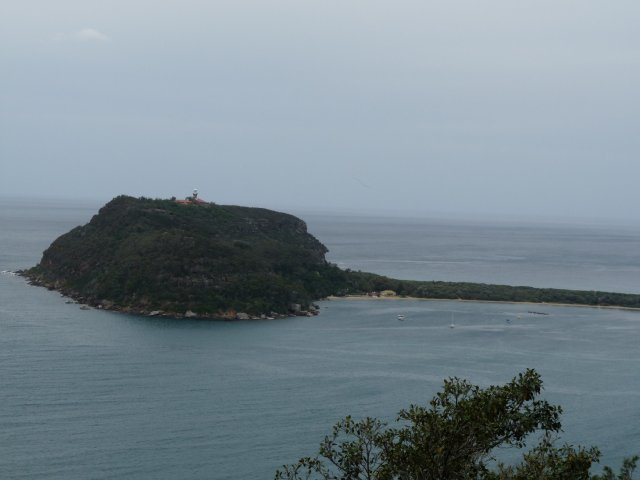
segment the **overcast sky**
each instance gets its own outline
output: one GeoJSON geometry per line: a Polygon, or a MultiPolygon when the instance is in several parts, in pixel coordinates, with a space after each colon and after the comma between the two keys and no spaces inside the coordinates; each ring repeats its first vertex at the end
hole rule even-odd
{"type": "Polygon", "coordinates": [[[0,10],[0,194],[108,199],[120,193],[155,197],[186,196],[196,186],[205,200],[294,210],[304,208],[437,214],[608,217],[640,222],[640,134],[640,2],[589,0],[439,0],[282,0],[141,1],[137,0],[3,1],[0,10]]]}

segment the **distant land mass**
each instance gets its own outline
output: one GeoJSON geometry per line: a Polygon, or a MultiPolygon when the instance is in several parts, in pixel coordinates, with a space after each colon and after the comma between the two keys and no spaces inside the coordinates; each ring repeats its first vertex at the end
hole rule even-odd
{"type": "Polygon", "coordinates": [[[139,314],[184,317],[241,319],[268,318],[285,315],[312,315],[318,312],[313,301],[330,296],[363,295],[387,295],[423,298],[596,305],[640,308],[640,295],[454,282],[397,280],[371,273],[343,270],[325,260],[327,248],[308,232],[305,222],[291,215],[260,208],[220,205],[203,201],[195,195],[184,200],[136,198],[120,195],[101,208],[88,224],[77,227],[56,239],[44,253],[38,266],[19,272],[33,283],[58,291],[79,302],[99,308],[139,314]]]}

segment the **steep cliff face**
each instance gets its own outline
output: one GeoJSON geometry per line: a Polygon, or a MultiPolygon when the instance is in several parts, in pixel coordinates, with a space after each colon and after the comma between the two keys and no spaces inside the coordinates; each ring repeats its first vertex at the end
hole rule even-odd
{"type": "Polygon", "coordinates": [[[345,273],[325,261],[326,248],[308,232],[305,223],[294,216],[265,209],[210,204],[194,205],[181,205],[169,200],[151,200],[120,196],[108,203],[85,225],[74,229],[55,240],[43,254],[40,264],[23,273],[37,284],[44,285],[91,304],[100,304],[127,311],[148,312],[154,310],[176,313],[191,311],[204,316],[231,315],[234,310],[257,314],[273,311],[285,313],[291,304],[307,305],[313,300],[333,293],[345,282],[345,273]]]}

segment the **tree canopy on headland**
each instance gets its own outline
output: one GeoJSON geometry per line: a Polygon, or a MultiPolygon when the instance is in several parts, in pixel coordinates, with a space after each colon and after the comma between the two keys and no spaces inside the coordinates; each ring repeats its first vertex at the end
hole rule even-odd
{"type": "Polygon", "coordinates": [[[273,311],[286,312],[292,304],[308,305],[312,300],[335,293],[335,285],[343,282],[344,272],[325,261],[326,248],[306,231],[305,223],[294,216],[265,209],[209,204],[179,204],[171,200],[157,200],[119,196],[108,203],[85,225],[76,228],[58,238],[43,254],[40,264],[24,273],[36,283],[51,287],[91,304],[115,305],[121,309],[142,312],[156,310],[175,313],[190,311],[203,315],[221,315],[235,311],[258,313],[273,311]]]}
{"type": "Polygon", "coordinates": [[[86,225],[77,227],[55,240],[45,252],[39,265],[23,272],[34,284],[46,286],[88,304],[137,313],[161,312],[178,316],[190,311],[194,316],[235,318],[236,312],[246,312],[254,315],[276,313],[284,314],[294,309],[304,311],[311,307],[313,301],[331,295],[363,294],[392,289],[397,295],[423,298],[560,303],[617,306],[640,308],[640,295],[453,282],[398,280],[370,273],[343,270],[325,260],[326,247],[307,232],[306,223],[292,215],[259,208],[219,205],[199,201],[194,203],[120,196],[107,203],[86,225]]]}

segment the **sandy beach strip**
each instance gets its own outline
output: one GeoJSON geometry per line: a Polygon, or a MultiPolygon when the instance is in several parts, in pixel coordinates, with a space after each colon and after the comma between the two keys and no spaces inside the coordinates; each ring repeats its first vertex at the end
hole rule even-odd
{"type": "Polygon", "coordinates": [[[459,299],[433,298],[425,298],[405,296],[385,296],[351,295],[345,296],[330,296],[325,298],[325,300],[334,301],[360,301],[364,300],[379,301],[404,301],[409,300],[413,301],[450,302],[482,303],[501,304],[505,304],[562,307],[596,308],[622,310],[629,311],[640,312],[640,308],[608,305],[597,305],[562,303],[511,301],[485,300],[459,299]]]}

